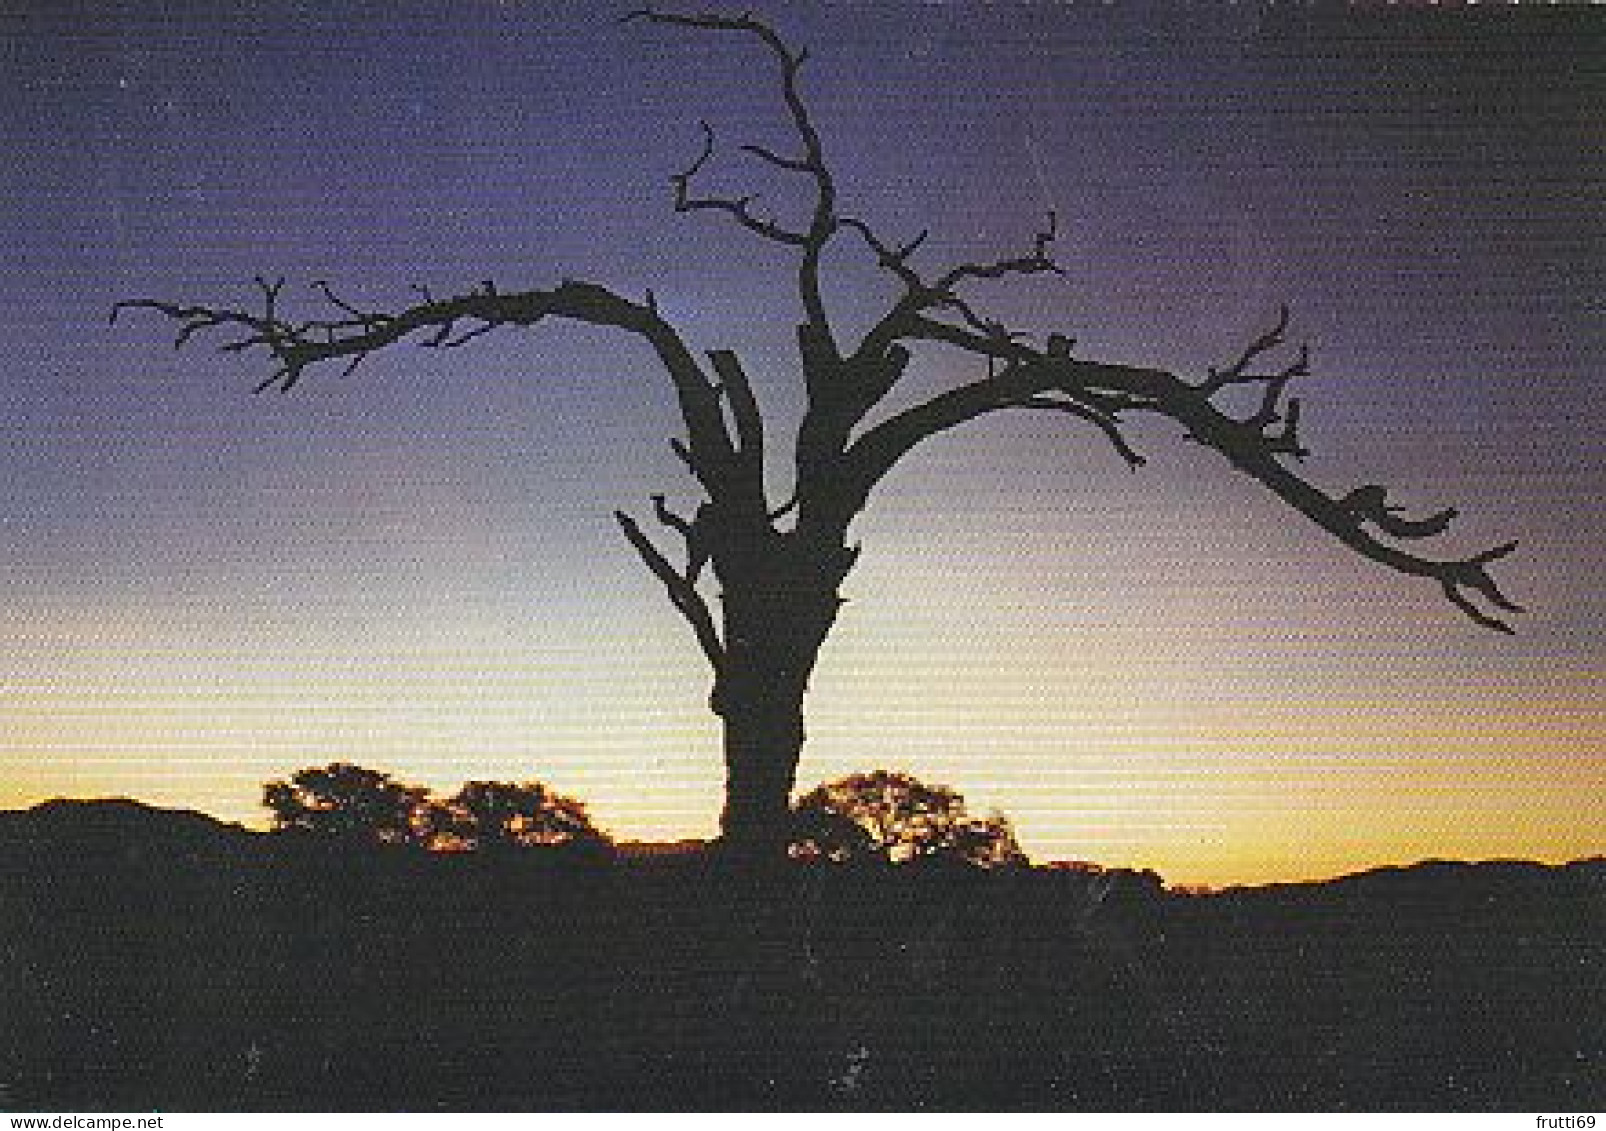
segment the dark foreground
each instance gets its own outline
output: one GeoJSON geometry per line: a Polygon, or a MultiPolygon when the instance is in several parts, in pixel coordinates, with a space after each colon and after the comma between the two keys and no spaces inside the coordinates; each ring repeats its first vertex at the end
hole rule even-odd
{"type": "Polygon", "coordinates": [[[535,854],[509,859],[334,855],[179,814],[79,806],[0,817],[0,1108],[89,1110],[422,1109],[1229,1109],[1592,1110],[1606,1104],[1606,869],[1599,860],[1554,869],[1529,864],[1423,865],[1316,884],[1178,897],[1127,873],[1101,899],[1089,876],[1060,872],[858,872],[803,867],[755,884],[691,865],[554,867],[535,854]]]}

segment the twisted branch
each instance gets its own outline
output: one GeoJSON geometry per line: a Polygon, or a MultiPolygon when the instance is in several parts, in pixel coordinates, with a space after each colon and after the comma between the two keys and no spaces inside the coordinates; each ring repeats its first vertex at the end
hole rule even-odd
{"type": "Polygon", "coordinates": [[[317,288],[344,316],[292,322],[278,313],[277,302],[282,285],[256,280],[264,295],[262,314],[146,299],[125,300],[113,306],[112,320],[128,309],[152,310],[180,323],[174,346],[186,346],[200,333],[213,330],[238,332],[218,347],[223,352],[265,351],[275,366],[255,390],[291,391],[312,368],[341,359],[351,368],[370,355],[414,335],[422,335],[421,346],[452,349],[503,326],[530,327],[550,317],[624,330],[647,341],[671,379],[691,442],[690,453],[711,490],[725,489],[735,477],[733,441],[726,429],[715,388],[671,325],[650,306],[634,303],[597,284],[567,279],[554,289],[501,293],[489,282],[472,292],[449,299],[428,301],[391,313],[362,312],[337,299],[326,285],[317,288]],[[478,323],[472,329],[456,332],[463,322],[478,323]]]}
{"type": "MultiPolygon", "coordinates": [[[[814,202],[806,232],[794,232],[753,216],[747,206],[751,199],[700,198],[706,207],[729,213],[748,229],[766,238],[802,248],[798,271],[799,290],[806,316],[820,334],[829,336],[830,327],[820,287],[820,267],[824,248],[837,230],[835,182],[825,157],[821,139],[799,87],[799,73],[808,56],[806,50],[793,50],[772,27],[748,14],[731,17],[712,14],[686,14],[643,8],[625,15],[624,22],[638,21],[708,31],[733,33],[756,38],[780,66],[782,97],[803,153],[798,157],[784,156],[762,146],[746,145],[742,149],[781,169],[806,175],[814,182],[814,202]]],[[[690,172],[699,169],[712,145],[712,131],[705,125],[705,153],[690,172]]],[[[689,174],[684,182],[677,180],[677,210],[683,184],[689,184],[689,174]]]]}
{"type": "Polygon", "coordinates": [[[1013,275],[1031,275],[1045,272],[1064,276],[1064,271],[1053,259],[1049,249],[1057,237],[1057,214],[1051,209],[1047,214],[1047,225],[1034,236],[1032,250],[1023,255],[988,262],[964,263],[950,269],[939,278],[933,288],[939,295],[947,296],[961,283],[967,280],[997,280],[1013,275]]]}
{"type": "Polygon", "coordinates": [[[1097,425],[1131,467],[1142,463],[1119,429],[1121,415],[1133,411],[1156,413],[1180,423],[1192,438],[1210,447],[1354,551],[1400,573],[1435,580],[1451,603],[1478,625],[1509,634],[1511,625],[1485,608],[1520,613],[1521,607],[1504,594],[1486,568],[1516,549],[1513,541],[1465,558],[1433,558],[1408,552],[1378,538],[1372,530],[1398,540],[1422,539],[1444,532],[1457,513],[1452,507],[1419,519],[1404,518],[1387,500],[1385,489],[1372,484],[1335,498],[1285,466],[1282,458],[1304,454],[1295,437],[1298,416],[1293,403],[1280,412],[1285,428],[1269,432],[1267,403],[1274,405],[1284,384],[1307,369],[1306,355],[1275,373],[1254,376],[1248,362],[1280,344],[1283,318],[1278,327],[1252,342],[1237,364],[1197,385],[1165,371],[1074,359],[1066,349],[1038,351],[1016,343],[1006,345],[963,329],[928,320],[916,323],[919,335],[1009,363],[1001,374],[949,390],[896,415],[865,432],[845,454],[843,482],[855,508],[905,454],[921,442],[992,411],[1018,407],[1066,412],[1097,425]],[[1261,408],[1246,418],[1229,415],[1211,397],[1228,384],[1265,381],[1269,390],[1261,408]]]}
{"type": "Polygon", "coordinates": [[[924,229],[904,245],[896,248],[882,240],[866,222],[853,217],[842,217],[839,222],[840,226],[857,233],[876,256],[878,266],[892,273],[902,281],[909,292],[922,292],[928,289],[917,271],[909,264],[909,260],[929,236],[929,229],[924,229]]]}
{"type": "Polygon", "coordinates": [[[757,197],[752,195],[734,198],[691,195],[690,184],[712,155],[714,147],[714,133],[707,121],[699,122],[704,138],[703,148],[696,159],[684,170],[671,176],[674,193],[673,205],[676,212],[717,211],[730,215],[744,228],[768,240],[794,246],[806,246],[808,235],[785,229],[775,222],[761,218],[752,212],[750,206],[757,197]]]}
{"type": "MultiPolygon", "coordinates": [[[[1051,211],[1025,253],[953,266],[929,278],[913,264],[927,232],[900,244],[885,240],[865,221],[836,212],[836,186],[797,80],[807,52],[792,50],[769,26],[752,17],[661,13],[648,8],[625,19],[754,37],[779,64],[782,95],[799,145],[795,153],[747,144],[741,150],[784,172],[811,178],[815,196],[806,227],[789,227],[754,212],[753,198],[697,195],[692,184],[714,155],[715,131],[703,122],[703,146],[691,164],[671,177],[676,211],[721,211],[757,237],[799,248],[798,281],[805,317],[798,333],[809,405],[797,441],[798,480],[793,503],[771,514],[762,494],[764,425],[746,374],[731,351],[713,350],[706,357],[721,384],[712,382],[650,298],[638,305],[592,283],[566,281],[553,289],[502,294],[492,285],[443,301],[420,289],[421,302],[392,314],[363,310],[320,282],[314,285],[334,315],[296,322],[279,310],[284,281],[255,280],[262,297],[258,313],[136,298],[112,309],[152,309],[177,323],[176,348],[214,330],[223,334],[223,352],[264,351],[275,367],[257,389],[291,389],[311,367],[340,360],[349,371],[374,352],[416,334],[427,348],[456,348],[502,326],[528,326],[552,316],[635,333],[651,346],[674,384],[690,442],[671,441],[676,453],[708,491],[711,505],[735,504],[745,518],[764,523],[797,508],[796,532],[840,539],[876,484],[918,443],[986,413],[1008,408],[1060,412],[1096,426],[1130,468],[1145,462],[1121,432],[1126,413],[1148,412],[1166,416],[1354,551],[1402,574],[1435,580],[1451,603],[1478,625],[1509,633],[1511,627],[1496,613],[1521,611],[1494,582],[1488,567],[1514,550],[1509,542],[1465,558],[1438,559],[1411,553],[1384,540],[1421,540],[1443,533],[1458,513],[1452,507],[1415,519],[1389,503],[1386,488],[1370,484],[1335,497],[1285,465],[1308,454],[1298,438],[1300,402],[1286,394],[1293,380],[1309,375],[1309,351],[1303,346],[1281,368],[1264,364],[1284,343],[1291,315],[1283,306],[1273,327],[1249,341],[1232,363],[1193,383],[1165,371],[1073,358],[1074,339],[1056,333],[1041,350],[977,308],[962,291],[974,283],[1064,271],[1052,259],[1058,219],[1051,211]],[[819,288],[821,257],[827,243],[843,229],[859,236],[902,291],[848,356],[837,347],[819,288]],[[875,403],[902,377],[914,342],[936,343],[987,361],[987,377],[948,390],[854,435],[875,403]],[[1247,415],[1228,412],[1215,399],[1231,387],[1259,387],[1259,401],[1247,415]]],[[[621,528],[695,632],[705,653],[717,668],[723,653],[710,611],[694,586],[705,559],[697,547],[702,516],[687,521],[654,497],[657,519],[688,542],[687,569],[678,572],[626,514],[615,512],[621,528]]]]}
{"type": "Polygon", "coordinates": [[[1053,258],[1051,248],[1058,234],[1057,215],[1051,209],[1045,226],[1035,234],[1030,252],[997,260],[960,263],[929,283],[909,261],[928,236],[924,230],[906,244],[896,247],[881,238],[867,222],[847,217],[840,224],[859,235],[876,256],[878,265],[895,276],[905,289],[886,314],[864,335],[855,357],[875,357],[900,338],[916,337],[946,342],[968,351],[1007,360],[1012,351],[1008,348],[1020,335],[1012,332],[999,321],[982,316],[960,292],[963,283],[1047,273],[1064,276],[1064,270],[1053,258]],[[947,311],[958,315],[963,327],[929,317],[931,311],[947,311]]]}
{"type": "Polygon", "coordinates": [[[1247,429],[1261,436],[1272,452],[1302,459],[1310,454],[1297,439],[1301,408],[1297,398],[1284,399],[1288,384],[1295,378],[1309,375],[1309,348],[1302,343],[1294,360],[1275,372],[1253,372],[1251,364],[1283,345],[1290,320],[1289,307],[1282,305],[1274,326],[1251,341],[1232,364],[1222,369],[1209,368],[1205,379],[1194,386],[1199,395],[1208,400],[1230,386],[1259,384],[1263,386],[1261,401],[1256,409],[1239,422],[1247,429]],[[1273,426],[1280,423],[1282,428],[1272,432],[1273,426]]]}

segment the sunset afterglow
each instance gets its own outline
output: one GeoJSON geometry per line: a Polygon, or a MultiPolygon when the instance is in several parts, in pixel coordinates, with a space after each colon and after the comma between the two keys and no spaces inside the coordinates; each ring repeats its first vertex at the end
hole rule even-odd
{"type": "MultiPolygon", "coordinates": [[[[1148,17],[1099,5],[779,6],[774,20],[812,53],[804,77],[851,210],[908,237],[929,226],[932,262],[998,254],[1027,241],[1045,211],[1059,215],[1066,277],[987,289],[985,304],[1011,327],[1071,334],[1089,355],[1203,376],[1288,307],[1315,374],[1300,381],[1311,478],[1335,489],[1380,482],[1415,513],[1457,506],[1449,553],[1521,540],[1499,577],[1526,609],[1509,637],[1470,624],[1437,590],[1356,558],[1210,453],[1156,422],[1132,430],[1149,465],[1130,472],[1093,431],[1059,415],[994,416],[928,445],[894,473],[854,531],[865,548],[812,686],[800,787],[877,766],[909,771],[1010,815],[1030,856],[1156,869],[1170,882],[1213,885],[1307,879],[1432,857],[1566,860],[1606,851],[1592,803],[1606,792],[1602,481],[1602,23],[1567,11],[1235,8],[1148,17]]],[[[672,214],[668,177],[695,155],[701,117],[730,139],[721,183],[767,189],[766,170],[733,151],[782,130],[773,84],[741,44],[619,25],[585,7],[486,3],[316,12],[262,22],[246,10],[93,5],[71,18],[36,5],[0,23],[8,162],[0,231],[14,262],[1,277],[5,602],[0,808],[68,797],[128,796],[262,826],[261,783],[307,765],[349,760],[445,791],[468,779],[539,779],[586,802],[598,825],[624,840],[713,836],[723,776],[702,656],[609,517],[615,506],[648,515],[653,492],[690,500],[667,384],[637,343],[567,326],[500,332],[456,351],[394,350],[345,378],[320,372],[288,396],[248,394],[264,371],[198,345],[177,354],[160,318],[106,315],[124,297],[248,302],[253,275],[282,276],[310,310],[321,278],[374,308],[407,304],[414,283],[447,293],[493,279],[506,290],[586,277],[655,301],[698,347],[740,350],[779,435],[796,420],[789,265],[717,216],[672,214]]],[[[882,277],[843,250],[830,298],[852,326],[889,297],[882,277]]],[[[919,357],[909,399],[978,375],[973,357],[919,357]]]]}

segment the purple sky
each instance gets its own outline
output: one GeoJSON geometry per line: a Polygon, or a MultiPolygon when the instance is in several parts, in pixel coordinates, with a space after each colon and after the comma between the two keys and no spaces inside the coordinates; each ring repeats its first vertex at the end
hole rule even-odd
{"type": "MultiPolygon", "coordinates": [[[[805,84],[850,210],[896,236],[931,227],[928,264],[1024,249],[1046,209],[1059,213],[1066,280],[1020,282],[978,297],[1013,327],[1075,334],[1082,354],[1196,374],[1227,360],[1287,302],[1317,372],[1302,390],[1313,479],[1334,489],[1379,480],[1412,505],[1462,507],[1451,550],[1523,540],[1499,575],[1531,609],[1509,640],[1469,625],[1431,589],[1360,562],[1162,426],[1135,431],[1151,465],[1129,475],[1096,436],[1060,420],[995,418],[914,455],[861,522],[865,553],[817,678],[802,783],[884,764],[947,783],[1014,816],[1033,854],[1155,866],[1179,881],[1317,875],[1416,854],[1577,856],[1604,846],[1579,820],[1578,797],[1601,791],[1603,609],[1602,138],[1606,17],[1589,9],[1164,8],[954,5],[778,5],[775,24],[811,52],[805,84]]],[[[717,814],[720,770],[700,659],[608,517],[660,490],[690,497],[665,440],[676,432],[667,386],[635,343],[565,327],[496,335],[449,355],[404,349],[284,397],[248,395],[263,368],[196,348],[176,355],[158,318],[105,319],[121,297],[249,302],[252,275],[284,276],[312,314],[316,278],[376,308],[494,280],[505,290],[583,277],[656,298],[696,346],[740,349],[778,422],[795,418],[787,260],[714,217],[672,215],[667,178],[694,157],[705,117],[725,141],[709,181],[788,207],[787,189],[734,145],[787,140],[771,71],[747,43],[620,24],[592,4],[17,4],[0,7],[1,334],[8,343],[0,468],[7,653],[0,675],[0,805],[111,792],[253,819],[261,780],[341,757],[445,788],[471,777],[539,777],[582,796],[619,836],[707,835],[717,814]]],[[[850,325],[890,296],[868,263],[836,260],[833,306],[850,325]]],[[[910,397],[975,374],[953,360],[912,378],[910,397]]]]}

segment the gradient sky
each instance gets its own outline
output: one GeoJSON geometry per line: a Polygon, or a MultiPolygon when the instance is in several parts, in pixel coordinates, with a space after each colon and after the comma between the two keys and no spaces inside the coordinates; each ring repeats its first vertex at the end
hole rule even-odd
{"type": "MultiPolygon", "coordinates": [[[[1431,856],[1568,858],[1606,851],[1599,815],[1606,730],[1602,361],[1606,12],[1584,9],[1165,8],[954,3],[761,7],[810,57],[805,82],[849,208],[894,237],[931,227],[928,265],[1020,250],[1048,208],[1059,213],[1065,280],[1019,282],[978,296],[1011,326],[1075,334],[1081,354],[1203,375],[1290,305],[1318,375],[1303,384],[1310,476],[1332,489],[1383,481],[1411,505],[1462,507],[1449,551],[1522,540],[1498,576],[1529,609],[1512,639],[1476,628],[1427,586],[1364,562],[1163,425],[1133,430],[1151,464],[1132,475],[1093,433],[1057,416],[993,417],[921,450],[884,487],[857,528],[866,548],[814,684],[801,785],[877,765],[905,769],[1011,813],[1031,854],[1155,868],[1175,883],[1300,879],[1431,856]]],[[[616,22],[590,4],[0,3],[0,337],[8,346],[1,390],[0,807],[60,796],[126,795],[257,823],[261,782],[307,764],[349,759],[445,790],[469,778],[539,778],[588,800],[599,822],[622,838],[695,837],[715,830],[722,773],[701,656],[608,514],[691,493],[665,441],[677,432],[666,384],[637,343],[565,326],[499,334],[451,354],[395,349],[342,382],[332,371],[287,397],[248,395],[264,368],[197,349],[176,354],[159,318],[105,319],[121,297],[249,302],[252,275],[284,276],[315,313],[315,278],[376,307],[495,280],[504,291],[583,276],[657,301],[696,346],[740,349],[775,420],[795,420],[787,259],[716,219],[671,214],[667,178],[696,154],[702,117],[727,141],[709,182],[790,200],[734,143],[787,140],[770,70],[745,42],[616,22]]],[[[831,297],[849,325],[890,297],[872,269],[841,254],[831,297]]],[[[910,397],[977,374],[952,357],[911,381],[910,397]]]]}

